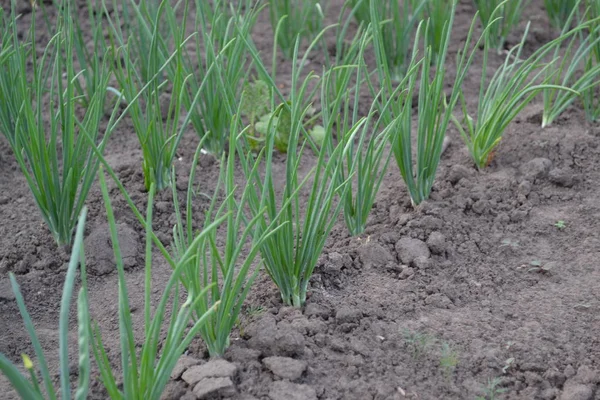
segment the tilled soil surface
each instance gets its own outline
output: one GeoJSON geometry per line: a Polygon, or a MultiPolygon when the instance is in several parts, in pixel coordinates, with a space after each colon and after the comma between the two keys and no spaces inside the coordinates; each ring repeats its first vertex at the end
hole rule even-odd
{"type": "MultiPolygon", "coordinates": [[[[579,105],[570,109],[551,127],[540,129],[540,102],[530,105],[509,127],[488,169],[479,173],[474,167],[456,130],[448,131],[452,143],[443,156],[431,199],[414,210],[395,164],[390,165],[364,236],[350,237],[341,218],[331,234],[314,276],[306,308],[298,310],[283,306],[275,287],[263,272],[255,284],[225,360],[209,361],[201,340],[194,341],[176,371],[164,399],[222,398],[287,400],[334,399],[459,399],[492,398],[491,382],[497,378],[496,399],[600,400],[600,185],[600,129],[587,123],[579,105]]],[[[4,138],[0,140],[0,352],[19,364],[21,353],[33,354],[8,281],[8,271],[15,273],[54,373],[58,360],[58,312],[68,253],[56,247],[39,214],[25,181],[4,138]]],[[[88,199],[89,214],[86,232],[86,252],[89,260],[91,313],[100,326],[116,366],[118,358],[116,275],[100,191],[95,186],[88,199]]],[[[134,318],[141,333],[143,314],[143,231],[113,183],[111,189],[126,266],[134,318]]],[[[141,152],[135,135],[127,120],[108,145],[107,156],[139,208],[146,205],[141,169],[141,152]]],[[[541,0],[533,0],[524,15],[533,20],[528,49],[535,49],[554,35],[543,12],[541,0]]],[[[175,214],[168,191],[157,195],[155,226],[160,239],[169,244],[175,214]]],[[[177,164],[180,199],[186,189],[189,166],[197,141],[192,130],[183,140],[177,164]]],[[[474,10],[469,0],[459,5],[449,66],[464,39],[474,10]]],[[[197,174],[202,191],[212,194],[220,166],[208,155],[202,159],[197,174]]],[[[270,60],[272,37],[267,13],[262,13],[253,35],[266,60],[270,60]]],[[[464,87],[465,96],[475,104],[479,80],[478,58],[464,87]]],[[[153,279],[157,288],[164,284],[171,271],[156,255],[153,279]]],[[[281,86],[289,84],[290,63],[281,59],[281,86]]],[[[329,21],[335,22],[342,0],[331,0],[329,21]]],[[[2,376],[0,386],[3,400],[14,398],[7,382],[2,376]]],[[[23,32],[27,30],[30,13],[27,2],[22,2],[23,32]]],[[[199,216],[209,203],[201,195],[194,205],[199,216]]],[[[94,398],[106,398],[95,374],[94,398]]],[[[285,157],[277,154],[274,169],[283,171],[285,157]]],[[[517,42],[524,25],[510,38],[508,46],[517,42]]],[[[321,71],[317,54],[310,67],[321,71]]],[[[309,169],[314,159],[309,156],[303,168],[309,169]]],[[[82,18],[88,14],[82,4],[82,18]]]]}

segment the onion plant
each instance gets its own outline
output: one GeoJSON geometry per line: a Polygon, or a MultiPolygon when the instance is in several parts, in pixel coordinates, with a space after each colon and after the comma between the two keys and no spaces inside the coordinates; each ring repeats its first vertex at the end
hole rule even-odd
{"type": "MultiPolygon", "coordinates": [[[[206,287],[212,285],[208,295],[196,303],[195,314],[201,317],[216,304],[220,303],[215,312],[209,316],[199,332],[207,346],[210,356],[221,357],[229,346],[231,332],[237,321],[242,306],[255,278],[260,270],[257,266],[252,273],[253,262],[263,242],[276,232],[278,228],[273,223],[252,241],[249,240],[258,221],[262,216],[262,212],[258,212],[251,220],[246,220],[244,212],[247,206],[250,193],[253,189],[249,182],[242,186],[239,200],[235,200],[237,192],[234,177],[236,157],[236,149],[246,133],[239,129],[239,118],[233,118],[228,156],[223,156],[221,172],[210,206],[205,215],[204,226],[208,227],[217,219],[226,217],[222,227],[226,238],[222,248],[217,242],[217,230],[211,230],[205,241],[197,248],[195,257],[188,260],[184,270],[184,274],[190,292],[200,292],[206,287]],[[223,186],[225,199],[220,205],[216,202],[221,196],[221,186],[223,186]],[[250,248],[246,248],[250,241],[250,248]]],[[[173,188],[173,194],[177,218],[177,223],[173,230],[176,259],[180,259],[194,241],[192,213],[195,169],[198,161],[200,146],[194,158],[189,180],[186,205],[186,219],[184,223],[179,211],[177,193],[173,188]]],[[[258,168],[260,159],[256,161],[253,171],[258,168]]]]}
{"type": "MultiPolygon", "coordinates": [[[[342,162],[342,168],[338,169],[338,181],[341,186],[345,181],[350,187],[342,197],[344,218],[351,235],[358,235],[364,232],[368,218],[391,157],[391,153],[387,145],[393,125],[389,125],[380,131],[381,119],[374,118],[377,102],[373,102],[371,109],[366,117],[361,118],[358,114],[359,102],[361,98],[360,90],[368,72],[364,60],[364,52],[371,41],[370,29],[358,32],[354,43],[340,56],[336,55],[336,60],[324,70],[321,91],[322,120],[325,132],[338,132],[336,137],[342,142],[350,137],[345,133],[356,130],[356,139],[348,142],[348,150],[342,162]]],[[[344,24],[338,35],[338,43],[344,36],[344,24]]]]}
{"type": "MultiPolygon", "coordinates": [[[[378,108],[386,125],[393,125],[390,139],[394,156],[408,190],[412,203],[416,206],[429,197],[440,160],[445,135],[452,116],[452,112],[459,99],[462,85],[472,61],[480,39],[470,48],[475,24],[473,19],[463,50],[457,58],[457,73],[447,100],[444,90],[447,84],[446,75],[446,59],[454,16],[454,6],[443,31],[443,39],[440,52],[435,55],[428,34],[429,24],[420,24],[418,28],[410,64],[403,80],[397,87],[393,85],[384,60],[384,49],[381,44],[380,31],[373,30],[373,39],[377,64],[377,74],[383,88],[379,100],[378,108]],[[412,148],[413,126],[413,113],[412,100],[414,95],[418,95],[416,135],[417,149],[412,148]],[[425,55],[419,56],[421,37],[425,55]],[[417,92],[417,80],[420,74],[420,84],[417,92]],[[431,64],[438,65],[433,72],[431,64]]],[[[372,93],[376,93],[375,84],[368,82],[372,93]]]]}
{"type": "Polygon", "coordinates": [[[501,140],[506,127],[531,100],[542,91],[548,89],[570,90],[567,88],[552,84],[553,75],[552,71],[554,60],[544,62],[546,57],[565,39],[584,28],[580,27],[541,47],[526,59],[522,59],[522,52],[529,28],[528,26],[520,43],[509,51],[504,62],[488,82],[487,75],[488,57],[491,44],[486,31],[482,72],[476,118],[472,118],[468,113],[465,99],[461,95],[462,103],[463,119],[462,123],[457,118],[453,119],[467,145],[472,158],[476,166],[480,169],[485,168],[492,159],[494,150],[501,140]]]}
{"type": "Polygon", "coordinates": [[[134,327],[123,262],[119,244],[115,220],[103,172],[100,172],[101,190],[105,204],[118,275],[118,308],[120,351],[121,386],[118,382],[106,349],[102,340],[101,330],[96,323],[93,327],[92,349],[99,369],[102,382],[111,399],[120,399],[159,400],[179,358],[219,306],[218,301],[206,309],[204,314],[197,316],[190,325],[194,312],[213,287],[210,283],[199,291],[187,291],[185,303],[180,304],[180,281],[185,274],[185,268],[191,260],[198,256],[198,249],[202,247],[214,230],[224,221],[225,216],[210,223],[197,235],[186,251],[176,262],[165,252],[168,263],[174,266],[174,271],[166,283],[162,296],[157,304],[152,303],[151,295],[155,289],[151,285],[152,265],[152,213],[155,184],[151,185],[145,222],[146,236],[144,302],[144,326],[141,347],[134,334],[134,327]]]}
{"type": "Polygon", "coordinates": [[[484,27],[490,26],[489,30],[490,46],[500,52],[503,48],[506,40],[511,31],[517,26],[520,20],[522,12],[528,1],[524,0],[473,0],[479,13],[479,17],[484,27]],[[491,19],[494,14],[496,19],[491,19]],[[498,12],[494,13],[495,9],[498,12]]]}
{"type": "MultiPolygon", "coordinates": [[[[555,46],[554,59],[560,61],[552,64],[553,68],[547,72],[553,76],[550,83],[571,89],[565,90],[553,87],[543,90],[544,106],[542,122],[542,127],[548,126],[569,106],[584,93],[592,91],[600,84],[600,64],[587,65],[595,50],[600,43],[600,27],[596,24],[586,36],[580,31],[578,35],[572,35],[564,49],[560,44],[555,46]]],[[[576,13],[574,11],[566,22],[562,35],[566,35],[576,13]]]]}
{"type": "MultiPolygon", "coordinates": [[[[306,161],[305,155],[308,135],[304,129],[303,120],[311,104],[306,104],[309,83],[318,78],[310,72],[301,82],[302,69],[307,65],[307,57],[320,38],[316,37],[302,58],[298,56],[300,40],[296,40],[292,66],[290,102],[282,103],[278,108],[289,108],[291,122],[285,171],[285,186],[279,196],[273,176],[273,155],[275,127],[271,121],[265,143],[265,170],[263,174],[251,167],[255,165],[253,154],[240,152],[241,163],[251,189],[248,195],[248,205],[252,217],[260,215],[253,234],[255,240],[263,235],[274,222],[282,227],[263,242],[260,249],[266,270],[278,287],[284,304],[300,307],[305,303],[310,279],[329,234],[342,208],[341,202],[337,201],[338,195],[343,197],[349,186],[345,183],[340,185],[336,178],[348,149],[344,144],[332,145],[332,132],[325,132],[322,145],[318,151],[316,165],[303,177],[300,173],[300,165],[306,161]],[[304,208],[300,207],[301,191],[308,186],[308,196],[304,208]]],[[[251,50],[260,78],[269,84],[273,92],[281,96],[274,81],[262,63],[257,51],[251,50]]],[[[346,133],[348,137],[343,143],[349,143],[356,130],[346,133]]]]}
{"type": "Polygon", "coordinates": [[[276,41],[283,53],[288,58],[292,58],[297,37],[301,40],[307,39],[311,42],[322,29],[324,0],[306,0],[302,1],[288,0],[269,0],[269,8],[270,18],[276,41]]]}
{"type": "MultiPolygon", "coordinates": [[[[77,79],[74,63],[74,34],[73,23],[68,13],[60,16],[58,30],[50,39],[40,59],[36,56],[31,44],[35,42],[36,20],[34,11],[28,43],[21,42],[17,33],[15,7],[14,2],[11,16],[2,20],[0,28],[3,33],[3,42],[12,47],[1,50],[3,54],[0,70],[0,131],[5,135],[32,192],[37,205],[51,233],[59,245],[65,245],[71,242],[73,231],[97,171],[98,161],[85,136],[90,135],[94,142],[98,142],[101,121],[103,117],[103,106],[110,73],[106,59],[99,65],[93,88],[88,88],[91,97],[83,115],[78,112],[77,79]],[[31,75],[27,76],[28,64],[34,65],[31,75]],[[49,121],[44,117],[49,114],[49,121]]],[[[104,138],[99,142],[102,149],[109,135],[105,133],[104,138]]],[[[114,126],[112,117],[107,132],[114,126]]]]}
{"type": "Polygon", "coordinates": [[[186,53],[186,70],[190,75],[189,88],[184,97],[184,106],[191,115],[191,123],[199,137],[204,139],[205,150],[219,157],[225,149],[232,117],[228,108],[224,106],[225,102],[239,102],[244,82],[248,80],[248,72],[251,68],[248,52],[243,38],[249,40],[258,15],[263,8],[251,0],[240,1],[236,8],[228,8],[230,2],[223,0],[216,0],[212,10],[205,0],[197,0],[195,27],[200,34],[194,37],[194,53],[186,53]],[[195,93],[200,93],[199,101],[193,106],[195,93]],[[210,8],[210,14],[205,10],[210,8]]]}
{"type": "Polygon", "coordinates": [[[552,25],[561,30],[565,28],[568,23],[570,23],[570,19],[569,17],[574,10],[576,10],[580,0],[544,0],[544,5],[550,21],[552,25]]]}
{"type": "MultiPolygon", "coordinates": [[[[401,7],[399,0],[386,0],[382,1],[369,1],[370,7],[370,20],[373,27],[381,30],[381,35],[378,35],[382,44],[386,62],[387,68],[391,74],[393,80],[397,81],[401,79],[406,71],[409,60],[410,52],[410,45],[412,41],[417,24],[421,19],[424,8],[427,4],[427,0],[416,1],[414,0],[404,0],[401,7]]],[[[432,9],[436,17],[440,14],[432,9]]]]}
{"type": "MultiPolygon", "coordinates": [[[[133,4],[141,33],[133,34],[126,40],[117,23],[111,23],[113,37],[119,47],[115,52],[115,58],[123,61],[115,64],[114,73],[126,102],[135,97],[145,85],[150,85],[136,101],[132,101],[129,114],[143,152],[143,167],[145,185],[148,190],[153,182],[160,191],[169,186],[171,166],[181,137],[187,124],[180,125],[180,120],[185,96],[188,89],[189,76],[184,69],[183,48],[189,38],[185,38],[185,23],[173,35],[175,50],[170,56],[166,55],[165,45],[159,26],[175,19],[175,12],[167,0],[163,0],[155,13],[151,14],[144,10],[144,1],[139,5],[133,4]],[[162,104],[166,96],[169,100],[165,111],[162,104]],[[144,28],[151,29],[151,33],[146,32],[144,28]],[[147,42],[148,46],[137,44],[147,42]],[[143,58],[138,56],[144,52],[143,58]]],[[[199,96],[195,96],[196,104],[199,96]]]]}
{"type": "Polygon", "coordinates": [[[433,54],[431,61],[435,62],[442,60],[436,56],[439,54],[448,50],[444,50],[446,36],[446,29],[453,16],[457,0],[424,0],[425,6],[424,14],[428,21],[428,28],[426,29],[427,39],[427,44],[431,47],[433,54]]]}
{"type": "MultiPolygon", "coordinates": [[[[600,62],[600,45],[597,41],[600,36],[600,0],[587,0],[586,5],[587,5],[588,19],[587,23],[589,27],[588,32],[591,40],[597,43],[589,54],[584,66],[584,74],[596,69],[600,62]]],[[[598,94],[598,86],[593,86],[582,91],[581,98],[587,119],[593,123],[600,119],[600,97],[598,94]]]]}
{"type": "Polygon", "coordinates": [[[23,364],[28,376],[26,376],[2,354],[0,354],[0,369],[20,397],[27,400],[58,399],[68,400],[72,398],[79,400],[86,400],[90,385],[90,329],[83,240],[85,222],[87,211],[84,206],[79,217],[63,288],[60,311],[58,335],[59,349],[59,374],[60,386],[56,387],[33,323],[25,305],[23,297],[14,275],[10,273],[10,280],[18,308],[31,341],[35,355],[33,361],[27,354],[22,354],[23,364]],[[75,287],[78,265],[80,270],[81,284],[77,298],[77,357],[78,378],[73,394],[70,379],[70,369],[68,341],[69,337],[69,318],[72,298],[75,287]],[[39,381],[38,370],[41,377],[41,386],[39,381]]]}

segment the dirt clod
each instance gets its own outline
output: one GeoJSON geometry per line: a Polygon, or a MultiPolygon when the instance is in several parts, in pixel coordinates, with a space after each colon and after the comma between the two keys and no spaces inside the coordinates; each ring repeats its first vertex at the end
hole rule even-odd
{"type": "Polygon", "coordinates": [[[315,389],[307,385],[297,384],[286,381],[276,381],[271,386],[268,395],[271,400],[317,400],[317,395],[315,389]]]}
{"type": "Polygon", "coordinates": [[[263,360],[263,364],[275,375],[283,379],[287,379],[293,381],[299,379],[307,368],[307,362],[300,360],[296,360],[292,358],[274,356],[276,357],[268,357],[263,360]]]}

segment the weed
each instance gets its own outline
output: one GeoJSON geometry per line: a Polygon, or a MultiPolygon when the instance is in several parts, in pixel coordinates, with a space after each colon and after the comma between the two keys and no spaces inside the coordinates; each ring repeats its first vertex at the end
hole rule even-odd
{"type": "Polygon", "coordinates": [[[499,387],[502,382],[500,378],[497,377],[492,379],[488,379],[487,385],[483,388],[484,396],[478,396],[475,400],[496,400],[499,395],[506,392],[508,389],[499,387]]]}
{"type": "Polygon", "coordinates": [[[455,370],[455,369],[459,362],[458,354],[456,350],[452,349],[452,348],[447,342],[443,342],[441,348],[440,367],[442,370],[443,374],[446,379],[450,379],[455,370]]]}
{"type": "Polygon", "coordinates": [[[411,351],[413,359],[420,359],[426,352],[436,339],[433,336],[415,331],[405,330],[403,334],[405,340],[407,344],[411,347],[411,351]]]}
{"type": "Polygon", "coordinates": [[[562,230],[566,228],[566,224],[564,220],[558,220],[554,225],[557,229],[562,230]]]}

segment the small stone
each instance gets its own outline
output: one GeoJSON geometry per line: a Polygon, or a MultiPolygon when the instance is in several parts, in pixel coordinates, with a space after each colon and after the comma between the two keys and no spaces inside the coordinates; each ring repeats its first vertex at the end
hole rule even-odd
{"type": "Polygon", "coordinates": [[[559,186],[568,187],[572,187],[574,183],[574,176],[572,172],[564,169],[554,169],[549,172],[548,176],[551,182],[559,186]]]}
{"type": "Polygon", "coordinates": [[[276,381],[271,386],[268,395],[271,400],[317,400],[317,395],[315,389],[307,385],[297,384],[286,381],[276,381]]]}
{"type": "Polygon", "coordinates": [[[215,396],[226,397],[231,397],[235,395],[237,391],[233,382],[230,377],[215,377],[211,378],[204,378],[194,387],[193,392],[197,397],[199,399],[204,399],[215,396]]]}
{"type": "Polygon", "coordinates": [[[291,356],[302,355],[304,351],[305,344],[305,340],[303,335],[296,331],[290,328],[283,329],[278,329],[275,338],[275,354],[280,355],[287,356],[291,356]]]}
{"type": "Polygon", "coordinates": [[[299,379],[307,368],[307,362],[286,357],[268,357],[263,359],[263,363],[275,376],[292,381],[299,379]]]}
{"type": "Polygon", "coordinates": [[[435,231],[429,235],[427,242],[431,253],[435,254],[440,255],[444,254],[446,250],[446,238],[441,232],[435,231]]]}
{"type": "Polygon", "coordinates": [[[548,159],[544,158],[536,158],[526,163],[521,167],[521,171],[527,178],[536,179],[543,178],[547,176],[552,166],[552,161],[548,159]]]}
{"type": "Polygon", "coordinates": [[[458,183],[461,179],[470,177],[472,175],[472,171],[466,167],[462,165],[458,164],[451,166],[449,173],[448,174],[447,180],[454,185],[454,184],[458,183]]]}
{"type": "Polygon", "coordinates": [[[487,200],[482,199],[473,203],[472,208],[472,209],[475,213],[480,215],[485,213],[488,210],[489,204],[487,200]]]}
{"type": "Polygon", "coordinates": [[[346,306],[342,306],[336,313],[336,320],[338,324],[349,323],[355,323],[359,322],[362,317],[362,313],[360,310],[346,306]]]}
{"type": "Polygon", "coordinates": [[[592,400],[593,396],[593,390],[589,386],[567,382],[564,387],[562,395],[560,396],[560,400],[592,400]]]}
{"type": "Polygon", "coordinates": [[[360,259],[364,267],[384,267],[390,262],[394,261],[392,254],[388,250],[378,243],[374,242],[367,242],[359,247],[358,251],[360,259]]]}
{"type": "Polygon", "coordinates": [[[201,363],[201,361],[195,358],[186,355],[182,355],[177,362],[171,373],[171,379],[177,380],[182,377],[180,376],[189,368],[193,366],[201,363]]]}
{"type": "Polygon", "coordinates": [[[420,257],[430,258],[431,254],[429,248],[426,243],[418,239],[410,238],[406,237],[401,239],[396,243],[395,248],[399,256],[402,263],[409,265],[413,262],[415,258],[420,257]]]}
{"type": "Polygon", "coordinates": [[[12,288],[9,280],[5,279],[5,280],[0,281],[0,300],[8,301],[12,301],[15,300],[15,296],[12,290],[12,288]]]}
{"type": "Polygon", "coordinates": [[[225,377],[230,378],[234,376],[237,370],[237,365],[221,359],[212,360],[204,364],[193,366],[183,373],[182,379],[191,386],[194,385],[204,379],[209,378],[221,378],[225,377]]]}

